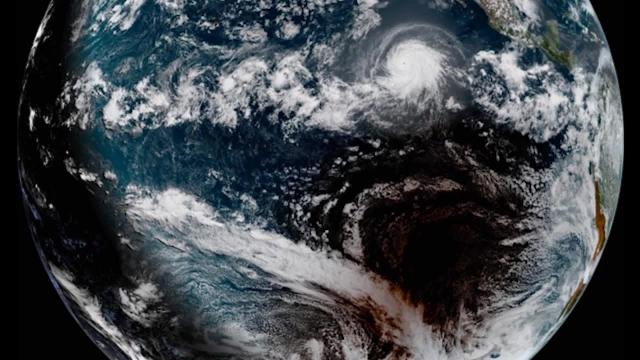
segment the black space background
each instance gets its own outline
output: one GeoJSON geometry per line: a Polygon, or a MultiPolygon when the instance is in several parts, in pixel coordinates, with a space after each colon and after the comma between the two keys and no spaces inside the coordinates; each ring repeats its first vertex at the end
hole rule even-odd
{"type": "MultiPolygon", "coordinates": [[[[636,160],[632,158],[630,143],[626,140],[625,159],[625,179],[614,225],[609,241],[598,269],[584,295],[569,318],[543,350],[536,356],[535,360],[558,359],[624,359],[625,331],[624,287],[625,227],[625,201],[629,202],[628,196],[630,168],[636,160]]],[[[8,241],[17,241],[20,247],[19,304],[17,313],[19,324],[19,343],[6,344],[5,349],[10,350],[20,359],[105,359],[104,355],[94,346],[67,312],[50,283],[39,260],[25,224],[24,213],[17,186],[15,156],[11,165],[14,184],[13,199],[14,213],[17,217],[13,237],[8,241]]],[[[12,73],[14,79],[9,90],[15,103],[9,104],[5,120],[15,126],[19,91],[24,67],[31,44],[47,5],[48,0],[16,0],[14,14],[4,14],[15,19],[15,63],[12,73]]],[[[623,1],[591,0],[601,21],[611,47],[622,89],[625,117],[625,139],[632,132],[629,125],[633,120],[629,103],[633,95],[630,91],[629,79],[625,77],[625,27],[624,22],[625,10],[623,1]]],[[[12,150],[15,155],[15,127],[3,133],[3,142],[14,145],[12,150]]]]}

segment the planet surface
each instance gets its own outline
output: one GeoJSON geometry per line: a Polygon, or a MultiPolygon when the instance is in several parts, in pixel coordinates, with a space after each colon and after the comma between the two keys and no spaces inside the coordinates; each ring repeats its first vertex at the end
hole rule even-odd
{"type": "Polygon", "coordinates": [[[95,0],[51,2],[38,32],[27,64],[18,120],[18,169],[29,226],[44,266],[65,304],[89,337],[112,359],[525,359],[533,357],[568,316],[596,268],[612,224],[620,187],[623,153],[623,120],[619,87],[608,44],[590,3],[582,0],[289,1],[95,0]]]}

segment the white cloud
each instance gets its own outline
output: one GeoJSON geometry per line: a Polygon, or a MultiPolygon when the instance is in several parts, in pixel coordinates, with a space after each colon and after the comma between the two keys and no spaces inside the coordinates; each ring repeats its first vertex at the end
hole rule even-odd
{"type": "Polygon", "coordinates": [[[176,189],[170,189],[160,192],[135,192],[130,194],[127,201],[129,217],[141,235],[155,238],[158,234],[150,234],[156,224],[162,225],[163,230],[180,237],[190,247],[197,251],[205,251],[239,258],[249,262],[274,276],[273,281],[296,292],[332,304],[333,300],[317,287],[328,289],[359,303],[379,309],[372,313],[378,326],[384,329],[383,337],[406,347],[418,358],[441,358],[444,350],[438,338],[431,332],[431,328],[423,322],[423,311],[421,307],[410,304],[394,290],[392,285],[378,276],[361,268],[358,264],[347,260],[335,253],[322,250],[316,251],[301,243],[296,243],[277,234],[256,228],[242,228],[220,222],[214,210],[195,196],[176,189]]]}
{"type": "Polygon", "coordinates": [[[87,67],[82,75],[72,84],[68,81],[65,85],[59,100],[62,106],[73,106],[74,108],[69,117],[64,123],[68,126],[74,126],[76,125],[82,129],[86,129],[94,118],[93,112],[96,98],[102,97],[109,87],[109,85],[104,78],[104,74],[96,62],[91,62],[87,67]]]}
{"type": "Polygon", "coordinates": [[[109,17],[108,23],[113,27],[117,26],[122,30],[128,30],[135,22],[138,17],[140,9],[146,0],[127,0],[122,4],[117,4],[105,15],[109,17]]]}
{"type": "Polygon", "coordinates": [[[70,300],[74,302],[84,314],[90,325],[96,330],[112,341],[115,345],[129,357],[134,360],[147,360],[148,358],[142,354],[142,346],[136,342],[126,334],[123,334],[120,329],[104,316],[102,312],[102,307],[98,299],[91,294],[86,290],[75,285],[73,275],[56,267],[52,264],[49,264],[51,273],[65,293],[68,295],[70,300]]]}
{"type": "Polygon", "coordinates": [[[150,282],[141,282],[133,291],[125,289],[119,289],[118,294],[120,298],[121,307],[125,314],[142,325],[148,327],[162,314],[149,308],[160,301],[162,295],[156,286],[150,282]]]}
{"type": "Polygon", "coordinates": [[[291,39],[298,35],[300,31],[300,26],[291,21],[286,21],[283,25],[280,31],[281,35],[282,38],[287,39],[291,39]]]}
{"type": "Polygon", "coordinates": [[[493,113],[497,116],[496,121],[500,123],[509,123],[517,130],[532,137],[541,142],[546,141],[563,129],[576,118],[573,107],[572,86],[552,67],[547,64],[536,64],[524,68],[518,63],[521,59],[522,48],[515,46],[500,53],[492,51],[481,51],[474,56],[474,64],[481,74],[470,78],[472,88],[477,104],[493,113]],[[488,74],[484,67],[491,71],[496,74],[488,74]]]}

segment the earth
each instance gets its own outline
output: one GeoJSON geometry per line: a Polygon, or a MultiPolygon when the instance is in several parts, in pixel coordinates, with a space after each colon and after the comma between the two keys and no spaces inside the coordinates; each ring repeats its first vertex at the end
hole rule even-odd
{"type": "Polygon", "coordinates": [[[617,78],[605,36],[588,0],[288,1],[96,0],[92,1],[52,1],[37,33],[26,70],[18,121],[18,168],[29,226],[44,265],[66,306],[90,338],[112,359],[524,359],[533,357],[567,317],[596,269],[612,223],[620,187],[623,153],[623,119],[617,78]]]}

